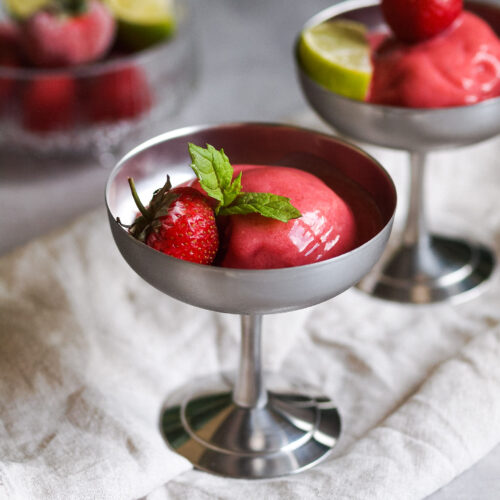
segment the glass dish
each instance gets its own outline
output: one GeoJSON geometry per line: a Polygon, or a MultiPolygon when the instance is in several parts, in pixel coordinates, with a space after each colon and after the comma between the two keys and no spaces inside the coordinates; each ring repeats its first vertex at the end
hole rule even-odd
{"type": "MultiPolygon", "coordinates": [[[[113,54],[102,61],[68,68],[46,69],[41,68],[0,66],[0,122],[0,148],[44,157],[79,156],[91,156],[106,164],[111,164],[131,140],[137,142],[157,124],[176,114],[185,103],[195,84],[196,56],[192,10],[190,0],[175,0],[174,4],[176,20],[176,31],[172,38],[144,50],[129,54],[113,54]],[[59,86],[67,93],[56,113],[60,119],[43,116],[44,110],[30,101],[29,89],[34,83],[43,80],[59,86]]],[[[5,9],[0,3],[0,23],[7,19],[5,9]]]]}

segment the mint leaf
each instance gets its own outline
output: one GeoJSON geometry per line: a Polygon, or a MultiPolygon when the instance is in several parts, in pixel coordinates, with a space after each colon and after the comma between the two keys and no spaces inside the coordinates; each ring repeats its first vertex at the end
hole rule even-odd
{"type": "Polygon", "coordinates": [[[230,186],[224,193],[224,201],[222,207],[231,205],[236,198],[241,192],[241,183],[242,173],[241,171],[237,177],[230,186]]]}
{"type": "Polygon", "coordinates": [[[222,207],[219,212],[220,215],[230,215],[255,213],[284,222],[300,217],[301,213],[290,203],[290,199],[286,197],[267,193],[241,193],[236,197],[231,205],[226,207],[222,207]]]}
{"type": "Polygon", "coordinates": [[[192,162],[191,166],[195,173],[199,181],[201,186],[209,196],[219,201],[222,205],[226,204],[224,193],[230,188],[233,173],[233,169],[227,157],[222,149],[218,152],[212,145],[207,145],[207,149],[189,143],[188,147],[192,162]]]}
{"type": "Polygon", "coordinates": [[[189,142],[188,147],[192,162],[191,166],[195,173],[202,187],[209,196],[219,201],[218,205],[215,209],[215,215],[225,215],[258,213],[264,216],[286,222],[291,219],[297,218],[301,216],[300,212],[290,203],[290,199],[285,197],[268,193],[241,193],[242,185],[241,186],[242,172],[232,181],[233,169],[222,148],[220,152],[208,143],[205,149],[189,142]]]}

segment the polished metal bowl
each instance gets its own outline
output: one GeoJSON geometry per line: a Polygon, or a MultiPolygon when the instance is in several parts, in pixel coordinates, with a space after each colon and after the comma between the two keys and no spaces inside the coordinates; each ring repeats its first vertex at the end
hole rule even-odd
{"type": "MultiPolygon", "coordinates": [[[[314,81],[302,69],[295,51],[299,80],[305,96],[312,107],[328,124],[347,136],[363,142],[385,147],[410,151],[428,151],[438,149],[445,149],[477,143],[498,135],[500,131],[500,97],[489,99],[474,105],[432,109],[408,108],[367,103],[344,97],[330,91],[314,81]]],[[[322,11],[307,21],[303,28],[311,27],[328,20],[341,18],[353,20],[364,23],[369,30],[379,29],[385,25],[379,5],[376,0],[348,0],[335,5],[322,11]]],[[[484,18],[500,35],[500,7],[493,4],[465,1],[465,8],[484,18]]]]}
{"type": "Polygon", "coordinates": [[[188,459],[198,468],[229,477],[256,478],[273,477],[297,472],[312,466],[327,456],[335,444],[340,432],[340,416],[330,398],[298,382],[264,380],[261,369],[260,346],[262,315],[307,307],[333,297],[350,287],[365,275],[381,256],[389,237],[396,205],[395,187],[387,173],[375,160],[359,149],[341,140],[312,131],[278,124],[240,123],[235,124],[186,128],[161,135],[134,149],[112,171],[106,189],[106,201],[111,229],[118,248],[131,267],[148,282],[166,294],[193,305],[211,310],[242,315],[242,338],[239,370],[236,377],[221,375],[191,382],[168,397],[161,416],[160,429],[171,448],[188,459]],[[311,172],[327,181],[333,168],[341,171],[371,194],[383,217],[383,227],[372,239],[352,251],[326,261],[290,268],[266,270],[248,270],[199,265],[174,258],[159,252],[134,239],[115,219],[130,223],[137,214],[126,178],[135,178],[140,197],[148,200],[155,189],[163,184],[167,172],[175,185],[193,177],[187,145],[188,141],[201,145],[208,143],[224,150],[233,163],[293,166],[311,172]]]}
{"type": "Polygon", "coordinates": [[[327,135],[282,125],[246,124],[233,124],[213,127],[194,127],[166,133],[147,142],[130,152],[111,173],[106,190],[106,197],[111,228],[118,248],[131,267],[149,283],[163,292],[184,302],[210,310],[236,314],[264,314],[282,312],[310,306],[328,299],[344,291],[362,278],[378,260],[389,236],[395,201],[394,187],[387,173],[378,163],[360,149],[327,135]],[[328,169],[337,168],[372,194],[384,217],[384,228],[371,241],[339,257],[309,265],[283,269],[263,270],[232,269],[191,263],[174,258],[154,250],[130,236],[116,221],[117,216],[123,222],[131,222],[138,211],[131,196],[127,178],[133,176],[142,199],[148,200],[156,187],[163,185],[167,172],[175,185],[193,177],[187,147],[188,142],[204,145],[208,143],[224,150],[233,163],[249,163],[294,166],[328,178],[328,169]]]}

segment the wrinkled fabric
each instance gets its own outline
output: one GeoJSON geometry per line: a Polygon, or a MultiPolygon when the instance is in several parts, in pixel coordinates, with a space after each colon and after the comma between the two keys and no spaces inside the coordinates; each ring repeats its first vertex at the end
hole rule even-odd
{"type": "MultiPolygon", "coordinates": [[[[500,442],[500,328],[500,279],[496,274],[484,295],[461,305],[442,304],[414,307],[375,300],[354,289],[313,308],[264,318],[264,364],[267,369],[317,385],[339,405],[344,431],[332,455],[313,469],[294,476],[264,481],[229,480],[192,470],[190,464],[167,448],[158,430],[159,411],[169,392],[196,377],[237,366],[239,318],[198,309],[171,299],[147,285],[126,265],[113,243],[103,208],[56,232],[0,259],[0,499],[168,499],[327,498],[364,500],[419,499],[434,492],[477,461],[500,442]]],[[[499,140],[459,151],[438,153],[431,160],[428,182],[429,215],[434,226],[486,238],[500,256],[499,140]]],[[[386,165],[397,182],[400,199],[397,223],[404,217],[404,154],[369,148],[386,165]]]]}

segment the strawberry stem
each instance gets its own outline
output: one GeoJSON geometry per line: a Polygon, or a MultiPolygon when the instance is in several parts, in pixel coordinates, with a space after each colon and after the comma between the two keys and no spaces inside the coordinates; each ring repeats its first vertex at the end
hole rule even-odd
{"type": "Polygon", "coordinates": [[[59,10],[65,13],[75,16],[82,14],[87,11],[88,4],[87,0],[56,0],[56,5],[58,6],[59,10]]]}
{"type": "Polygon", "coordinates": [[[151,215],[148,210],[142,203],[138,195],[133,178],[129,177],[128,180],[129,185],[132,193],[133,198],[137,207],[142,215],[147,219],[151,219],[151,215]]]}

